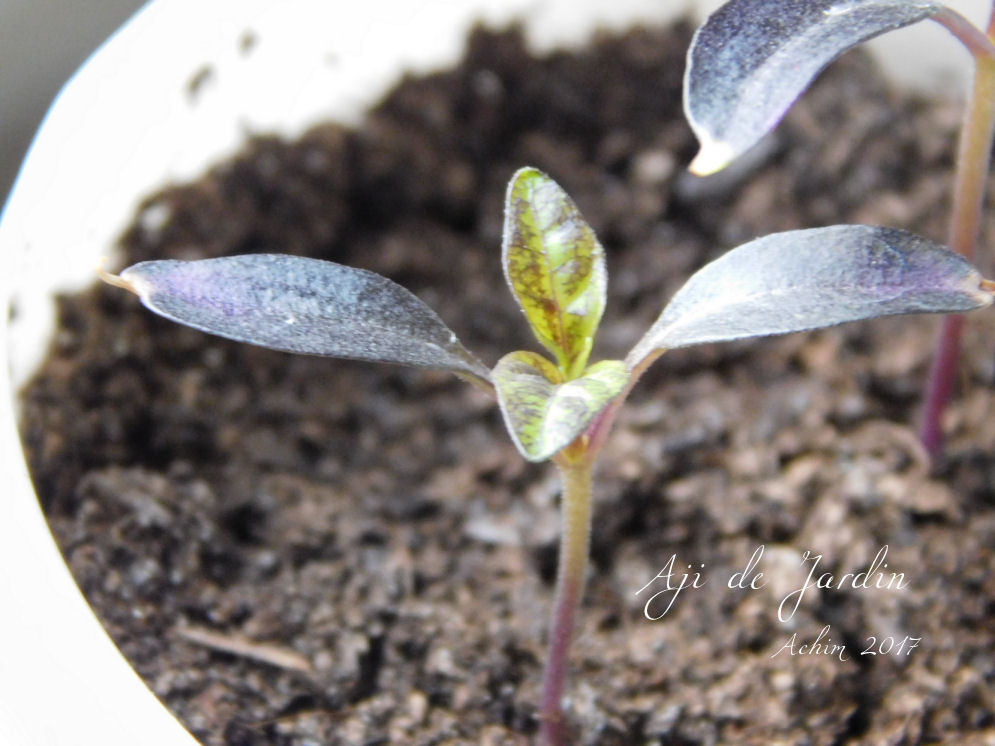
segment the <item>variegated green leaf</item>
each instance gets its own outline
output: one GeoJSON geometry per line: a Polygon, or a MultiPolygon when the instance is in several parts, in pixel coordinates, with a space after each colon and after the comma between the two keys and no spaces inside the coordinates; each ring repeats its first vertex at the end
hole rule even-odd
{"type": "Polygon", "coordinates": [[[513,176],[507,191],[503,243],[503,262],[507,281],[520,304],[537,338],[553,355],[567,378],[575,377],[585,366],[604,307],[607,278],[603,250],[590,226],[586,223],[571,198],[550,178],[534,168],[523,168],[513,176]]]}
{"type": "Polygon", "coordinates": [[[625,362],[612,360],[599,362],[591,366],[579,377],[563,382],[560,373],[552,363],[534,352],[520,351],[508,354],[500,360],[492,373],[500,407],[508,430],[515,444],[526,459],[535,462],[546,460],[568,445],[590,425],[594,419],[624,388],[629,377],[625,362]]]}

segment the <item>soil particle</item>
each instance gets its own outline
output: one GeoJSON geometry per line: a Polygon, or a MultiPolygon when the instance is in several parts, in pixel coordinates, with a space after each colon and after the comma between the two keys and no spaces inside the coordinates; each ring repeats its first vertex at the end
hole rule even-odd
{"type": "MultiPolygon", "coordinates": [[[[522,463],[486,396],[442,374],[294,356],[229,343],[159,320],[115,287],[60,298],[61,325],[47,363],[24,391],[22,429],[40,499],[76,579],[119,647],[162,700],[204,744],[521,744],[532,737],[556,553],[558,485],[550,467],[522,463]]],[[[895,744],[995,742],[995,440],[991,314],[977,314],[968,323],[960,393],[946,420],[950,445],[938,475],[931,475],[910,428],[933,345],[935,318],[891,319],[772,340],[696,348],[668,354],[642,379],[609,442],[597,473],[592,566],[572,658],[568,710],[579,744],[895,744]],[[786,622],[777,615],[814,562],[837,578],[866,569],[886,546],[887,573],[903,573],[904,588],[808,588],[786,622]],[[706,583],[683,591],[665,616],[659,574],[673,555],[675,576],[699,571],[706,583]],[[726,585],[761,547],[765,587],[754,590],[726,585]],[[800,651],[825,631],[824,646],[845,645],[845,655],[800,651]]],[[[737,243],[772,231],[844,222],[881,223],[943,238],[957,108],[894,94],[862,55],[847,55],[806,94],[748,171],[722,183],[689,182],[682,172],[696,148],[681,114],[680,89],[689,26],[599,36],[584,49],[533,57],[518,30],[474,30],[457,69],[402,81],[355,131],[322,124],[295,141],[261,137],[193,183],[171,186],[148,198],[121,242],[126,262],[281,250],[379,271],[415,291],[486,361],[533,343],[502,281],[499,254],[504,184],[520,165],[547,170],[573,196],[607,248],[611,298],[596,352],[621,358],[692,270],[737,243]]],[[[982,245],[995,245],[995,222],[987,221],[982,245]]]]}

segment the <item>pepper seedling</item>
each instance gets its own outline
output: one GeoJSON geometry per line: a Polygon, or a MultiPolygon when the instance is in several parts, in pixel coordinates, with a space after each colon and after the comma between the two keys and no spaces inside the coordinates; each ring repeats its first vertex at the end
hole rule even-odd
{"type": "Polygon", "coordinates": [[[703,267],[687,281],[624,360],[588,361],[606,302],[606,253],[572,200],[552,179],[532,167],[515,173],[506,193],[502,256],[506,280],[547,356],[531,351],[511,351],[491,370],[467,350],[436,314],[407,290],[380,275],[320,260],[285,255],[261,254],[188,261],[145,261],[104,279],[135,292],[149,309],[170,319],[216,335],[283,351],[369,360],[448,370],[494,394],[516,449],[530,462],[553,461],[562,475],[562,538],[539,714],[541,741],[558,746],[566,742],[568,730],[562,707],[569,647],[587,570],[591,516],[591,471],[621,404],[641,374],[665,349],[805,330],[890,314],[963,312],[991,305],[995,288],[959,255],[911,233],[879,227],[844,225],[774,234],[746,243],[703,267]]]}
{"type": "MultiPolygon", "coordinates": [[[[995,2],[984,33],[951,8],[930,0],[730,0],[715,11],[695,34],[689,51],[684,83],[684,111],[702,147],[691,165],[692,172],[703,176],[718,171],[773,130],[820,71],[850,48],[878,35],[928,19],[943,25],[965,46],[975,61],[974,79],[967,100],[958,149],[947,245],[971,261],[975,255],[995,123],[995,2]]],[[[963,318],[956,315],[944,319],[924,396],[920,437],[930,456],[937,457],[942,449],[943,436],[940,418],[951,396],[956,374],[963,318]]]]}

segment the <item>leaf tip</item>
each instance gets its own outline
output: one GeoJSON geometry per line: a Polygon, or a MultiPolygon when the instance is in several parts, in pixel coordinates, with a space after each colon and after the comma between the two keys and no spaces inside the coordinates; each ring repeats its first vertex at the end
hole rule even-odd
{"type": "Polygon", "coordinates": [[[982,278],[979,282],[977,294],[982,304],[980,307],[986,307],[992,305],[993,301],[995,301],[995,280],[990,280],[986,278],[982,278]]]}
{"type": "Polygon", "coordinates": [[[506,198],[506,219],[510,211],[507,208],[511,205],[512,198],[515,194],[519,194],[530,185],[534,185],[543,181],[550,181],[549,177],[539,169],[531,166],[527,166],[518,169],[512,176],[508,185],[506,198]]]}
{"type": "Polygon", "coordinates": [[[708,139],[703,139],[698,153],[692,161],[688,169],[692,174],[702,177],[711,175],[725,168],[736,156],[735,150],[729,143],[708,139]]]}
{"type": "Polygon", "coordinates": [[[96,270],[98,277],[107,284],[125,289],[137,295],[140,294],[135,285],[124,276],[125,272],[120,275],[116,275],[106,271],[105,267],[108,262],[108,256],[102,256],[99,261],[96,270]]]}
{"type": "Polygon", "coordinates": [[[511,183],[516,183],[523,179],[541,177],[548,178],[541,170],[533,166],[524,166],[516,170],[511,179],[511,183]]]}

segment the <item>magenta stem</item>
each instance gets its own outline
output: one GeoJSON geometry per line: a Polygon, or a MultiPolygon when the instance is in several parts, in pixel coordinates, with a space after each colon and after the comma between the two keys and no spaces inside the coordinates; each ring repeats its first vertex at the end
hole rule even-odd
{"type": "Polygon", "coordinates": [[[995,46],[992,41],[992,25],[995,20],[995,6],[993,6],[993,13],[990,17],[987,35],[958,12],[950,8],[945,7],[932,16],[932,20],[942,25],[961,42],[968,51],[976,58],[995,56],[995,46]]]}
{"type": "Polygon", "coordinates": [[[581,452],[573,459],[568,451],[561,452],[556,459],[563,481],[562,505],[561,509],[563,528],[560,546],[557,585],[550,627],[548,651],[544,674],[540,712],[540,743],[550,746],[563,746],[568,743],[568,729],[562,706],[571,643],[577,613],[584,588],[589,548],[591,516],[591,462],[581,442],[581,452]]]}
{"type": "Polygon", "coordinates": [[[958,369],[958,360],[960,352],[960,338],[964,319],[960,316],[946,316],[943,320],[931,368],[929,381],[923,408],[919,436],[928,454],[935,461],[942,451],[944,439],[942,424],[942,416],[947,404],[952,397],[953,389],[958,369]]]}
{"type": "Polygon", "coordinates": [[[572,636],[585,582],[589,550],[591,523],[591,473],[594,462],[614,422],[616,414],[632,388],[651,363],[661,355],[664,350],[653,350],[638,360],[629,360],[629,382],[620,394],[577,440],[553,458],[561,473],[563,488],[561,511],[563,524],[560,548],[556,589],[549,634],[549,644],[544,672],[540,713],[541,724],[539,742],[545,746],[563,746],[569,742],[567,725],[562,707],[572,636]]]}
{"type": "MultiPolygon", "coordinates": [[[[958,149],[951,217],[949,228],[949,247],[969,260],[973,259],[980,233],[981,217],[992,147],[992,137],[995,130],[995,56],[976,54],[974,78],[964,117],[958,149]]],[[[951,397],[956,378],[963,321],[958,317],[946,317],[942,325],[924,399],[924,407],[920,430],[920,437],[927,451],[935,461],[943,447],[942,414],[951,397]]],[[[990,25],[995,24],[995,7],[990,25]]]]}

